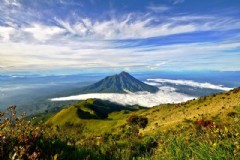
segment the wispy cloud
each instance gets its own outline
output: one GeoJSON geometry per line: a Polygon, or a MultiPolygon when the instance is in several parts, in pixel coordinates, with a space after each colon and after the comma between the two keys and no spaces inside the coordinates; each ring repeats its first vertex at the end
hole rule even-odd
{"type": "Polygon", "coordinates": [[[11,27],[8,27],[0,26],[0,39],[2,39],[2,41],[7,42],[5,41],[9,41],[11,36],[15,31],[15,29],[11,27]]]}
{"type": "Polygon", "coordinates": [[[176,4],[174,5],[179,4],[186,2],[184,1],[186,0],[173,0],[173,4],[176,4]]]}
{"type": "Polygon", "coordinates": [[[162,5],[151,5],[147,7],[148,9],[154,12],[159,13],[164,12],[170,10],[170,7],[169,7],[162,5]]]}
{"type": "MultiPolygon", "coordinates": [[[[137,67],[141,70],[156,69],[154,70],[170,68],[177,69],[180,64],[184,70],[191,66],[200,67],[202,62],[209,63],[209,64],[218,62],[218,60],[225,61],[226,64],[230,61],[224,57],[225,53],[222,50],[233,50],[239,48],[239,43],[205,43],[206,44],[198,43],[177,45],[159,46],[148,46],[125,48],[120,49],[113,46],[116,44],[109,41],[101,42],[103,41],[81,41],[79,42],[72,42],[65,45],[45,45],[41,44],[9,43],[1,43],[0,46],[1,50],[0,53],[1,55],[0,64],[4,66],[13,66],[21,68],[53,68],[66,67],[83,69],[86,68],[102,68],[107,67],[111,69],[117,68],[122,69],[127,67],[130,69],[137,67]],[[190,58],[194,55],[194,61],[190,58]],[[136,62],[136,56],[138,60],[136,62]],[[184,61],[184,67],[182,64],[184,61]],[[197,61],[200,64],[196,64],[197,61]]],[[[233,53],[228,53],[228,55],[233,54],[231,64],[226,65],[230,68],[230,70],[235,68],[234,63],[239,61],[239,59],[235,57],[233,53]]],[[[216,65],[213,69],[216,69],[220,66],[216,65]]],[[[210,66],[204,65],[208,68],[210,66]]],[[[221,65],[222,61],[218,64],[221,65]]],[[[15,69],[11,67],[10,69],[15,69]]]]}
{"type": "Polygon", "coordinates": [[[47,41],[45,40],[56,38],[55,36],[58,35],[65,33],[66,31],[65,29],[55,26],[46,26],[41,24],[33,23],[35,24],[31,24],[31,26],[28,26],[22,29],[22,31],[32,34],[32,35],[36,40],[43,41],[47,41]]]}
{"type": "Polygon", "coordinates": [[[87,18],[80,19],[76,22],[72,23],[59,19],[55,19],[61,27],[66,29],[69,33],[80,36],[81,38],[92,39],[104,39],[108,40],[125,39],[134,39],[155,37],[186,33],[201,31],[221,30],[225,30],[238,29],[240,26],[239,20],[227,17],[222,18],[215,16],[190,16],[182,15],[184,16],[167,17],[163,17],[160,19],[153,16],[144,16],[133,14],[128,14],[128,15],[121,17],[118,19],[109,19],[111,20],[98,21],[87,18]],[[164,23],[152,24],[157,21],[161,21],[161,19],[164,23]]]}
{"type": "Polygon", "coordinates": [[[19,1],[20,0],[3,0],[4,4],[11,7],[20,7],[21,5],[19,1]]]}

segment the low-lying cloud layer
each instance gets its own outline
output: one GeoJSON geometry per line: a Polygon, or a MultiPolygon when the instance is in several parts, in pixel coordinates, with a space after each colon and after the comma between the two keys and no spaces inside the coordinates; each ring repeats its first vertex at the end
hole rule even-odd
{"type": "Polygon", "coordinates": [[[132,105],[137,104],[142,106],[149,107],[155,106],[160,104],[169,103],[177,103],[186,101],[195,98],[187,95],[175,92],[175,89],[171,87],[160,87],[158,92],[156,93],[143,92],[129,93],[124,94],[108,93],[100,93],[84,94],[66,97],[54,98],[50,100],[54,101],[58,101],[77,100],[84,100],[90,98],[96,98],[104,100],[108,100],[114,102],[125,105],[132,105]]]}
{"type": "Polygon", "coordinates": [[[147,79],[146,83],[145,81],[144,83],[155,86],[159,86],[160,85],[163,83],[169,83],[177,85],[184,85],[193,87],[202,88],[212,89],[219,90],[228,91],[234,88],[225,87],[222,85],[216,85],[206,82],[205,83],[197,82],[190,80],[180,80],[164,79],[147,79]]]}

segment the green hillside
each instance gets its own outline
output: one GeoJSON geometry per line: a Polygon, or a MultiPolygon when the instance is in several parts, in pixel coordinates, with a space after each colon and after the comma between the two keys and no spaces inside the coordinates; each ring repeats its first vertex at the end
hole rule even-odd
{"type": "Polygon", "coordinates": [[[65,123],[80,124],[84,124],[85,126],[84,133],[97,133],[98,136],[101,133],[112,131],[117,131],[119,126],[123,125],[126,121],[127,117],[134,114],[140,116],[147,117],[149,122],[147,127],[143,130],[141,130],[141,133],[146,134],[151,134],[154,132],[167,130],[170,128],[176,129],[178,125],[187,125],[200,119],[207,119],[212,120],[218,123],[225,124],[229,124],[240,121],[235,117],[239,115],[240,97],[240,93],[239,89],[234,89],[234,90],[227,92],[213,95],[192,100],[184,103],[174,104],[165,104],[157,106],[147,109],[142,109],[135,111],[128,112],[124,111],[118,112],[116,111],[123,110],[134,110],[128,107],[124,108],[106,101],[96,100],[90,99],[70,107],[62,110],[54,116],[48,120],[47,124],[56,125],[64,125],[65,123]],[[100,126],[102,132],[98,132],[100,126]],[[110,113],[114,111],[114,113],[110,113]]]}
{"type": "Polygon", "coordinates": [[[175,128],[180,125],[189,125],[189,123],[194,122],[200,119],[206,119],[211,120],[219,124],[223,124],[230,125],[240,122],[239,116],[240,114],[239,110],[240,106],[240,88],[238,88],[227,92],[217,94],[209,95],[211,96],[201,97],[184,103],[174,104],[167,104],[156,106],[145,112],[136,112],[140,115],[145,116],[149,119],[149,123],[148,127],[144,131],[144,133],[152,133],[153,131],[166,130],[170,128],[175,128]]]}
{"type": "Polygon", "coordinates": [[[107,101],[96,99],[87,99],[67,108],[63,109],[48,120],[47,123],[48,124],[56,126],[68,127],[71,126],[70,128],[74,129],[74,126],[78,126],[79,125],[84,126],[84,131],[82,132],[87,134],[92,133],[101,134],[106,132],[111,131],[115,128],[117,128],[121,125],[125,123],[125,120],[130,112],[143,108],[144,107],[136,106],[124,106],[114,103],[107,101]],[[101,128],[101,131],[99,131],[99,128],[101,128]]]}

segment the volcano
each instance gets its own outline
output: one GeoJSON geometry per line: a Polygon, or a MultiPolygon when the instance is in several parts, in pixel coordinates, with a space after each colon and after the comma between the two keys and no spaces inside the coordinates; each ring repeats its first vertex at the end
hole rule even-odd
{"type": "Polygon", "coordinates": [[[134,92],[145,91],[149,92],[154,93],[158,91],[158,89],[157,87],[146,84],[135,78],[128,73],[124,71],[119,74],[117,74],[112,76],[108,76],[105,78],[91,85],[84,87],[79,90],[80,93],[121,93],[134,92]]]}

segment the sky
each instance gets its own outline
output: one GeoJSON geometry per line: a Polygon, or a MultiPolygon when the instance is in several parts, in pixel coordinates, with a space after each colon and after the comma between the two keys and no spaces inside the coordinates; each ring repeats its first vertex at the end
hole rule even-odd
{"type": "Polygon", "coordinates": [[[121,71],[123,70],[133,72],[149,71],[196,70],[240,71],[240,0],[234,0],[118,0],[0,0],[0,74],[17,73],[55,73],[64,74],[69,73],[121,71]]]}

